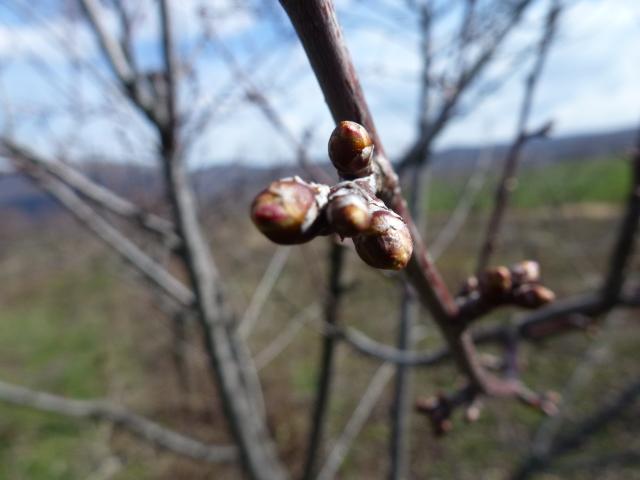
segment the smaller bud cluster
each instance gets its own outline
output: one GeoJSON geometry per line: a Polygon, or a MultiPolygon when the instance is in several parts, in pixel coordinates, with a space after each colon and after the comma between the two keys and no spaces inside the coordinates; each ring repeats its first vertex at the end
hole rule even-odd
{"type": "Polygon", "coordinates": [[[297,177],[278,180],[257,195],[251,207],[251,218],[259,230],[273,242],[288,245],[304,243],[320,235],[336,234],[343,238],[352,238],[357,252],[366,263],[376,268],[398,270],[406,266],[412,254],[413,243],[408,227],[400,216],[388,208],[375,196],[376,182],[373,165],[373,144],[365,128],[355,122],[341,122],[332,133],[329,143],[329,157],[341,176],[345,180],[332,187],[313,183],[308,183],[297,177]]]}
{"type": "Polygon", "coordinates": [[[465,420],[470,423],[478,420],[480,415],[480,404],[478,400],[478,394],[477,390],[468,386],[448,395],[440,393],[434,396],[418,398],[415,403],[415,410],[419,413],[424,414],[429,419],[435,435],[441,436],[452,430],[453,424],[451,418],[455,410],[461,407],[465,408],[465,420]]]}
{"type": "Polygon", "coordinates": [[[552,291],[540,284],[540,271],[538,263],[533,261],[522,261],[510,267],[501,266],[489,268],[477,276],[472,276],[465,281],[456,300],[460,308],[460,318],[476,318],[496,307],[504,305],[513,305],[528,309],[536,309],[551,302],[555,299],[555,295],[552,291]]]}

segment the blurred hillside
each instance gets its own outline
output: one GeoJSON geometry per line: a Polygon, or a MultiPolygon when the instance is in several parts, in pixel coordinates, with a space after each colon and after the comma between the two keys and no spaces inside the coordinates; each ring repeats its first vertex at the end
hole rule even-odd
{"type": "MultiPolygon", "coordinates": [[[[612,132],[533,140],[527,146],[522,157],[525,167],[540,168],[555,164],[588,161],[625,155],[633,145],[636,133],[630,129],[612,132]]],[[[267,167],[258,167],[240,163],[206,167],[194,173],[196,190],[205,205],[231,191],[238,200],[246,201],[266,184],[276,178],[297,174],[307,176],[299,167],[284,164],[267,167]]],[[[160,192],[161,184],[157,168],[145,168],[138,165],[126,165],[102,162],[89,159],[85,164],[80,166],[91,178],[127,197],[147,205],[152,205],[160,192]]],[[[38,190],[21,175],[8,173],[0,177],[0,214],[11,212],[35,219],[40,219],[59,210],[55,202],[38,190]]],[[[484,147],[471,147],[447,149],[435,154],[432,164],[437,175],[446,175],[450,182],[452,176],[462,178],[467,174],[480,156],[488,153],[498,163],[508,147],[502,144],[484,147]]],[[[319,165],[330,174],[332,169],[320,160],[319,165]]],[[[456,189],[456,181],[446,189],[456,189]]]]}

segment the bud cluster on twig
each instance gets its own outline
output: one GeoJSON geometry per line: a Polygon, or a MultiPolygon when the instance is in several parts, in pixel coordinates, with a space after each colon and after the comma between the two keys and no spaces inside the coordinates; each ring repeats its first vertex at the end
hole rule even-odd
{"type": "Polygon", "coordinates": [[[298,177],[277,180],[257,195],[251,206],[251,218],[259,230],[273,242],[288,245],[306,243],[317,236],[335,234],[343,238],[352,238],[357,252],[366,263],[376,268],[398,270],[406,267],[413,250],[413,242],[408,228],[401,216],[388,208],[376,195],[376,176],[373,159],[374,146],[365,128],[355,122],[343,121],[334,130],[329,141],[329,157],[343,180],[332,187],[326,185],[306,182],[298,177]]]}
{"type": "Polygon", "coordinates": [[[451,394],[447,395],[441,393],[434,396],[417,398],[415,405],[415,410],[419,413],[424,414],[429,420],[435,435],[441,436],[449,432],[454,427],[450,417],[456,409],[463,406],[465,407],[465,420],[468,422],[474,422],[478,420],[480,416],[480,406],[478,398],[478,391],[470,386],[468,386],[458,390],[451,394]]]}
{"type": "Polygon", "coordinates": [[[528,309],[536,309],[551,302],[555,299],[555,294],[549,289],[540,284],[540,269],[537,262],[526,260],[509,267],[499,266],[486,269],[479,275],[470,277],[466,280],[459,293],[456,300],[460,309],[459,318],[467,323],[483,315],[496,307],[506,305],[512,305],[528,309]]]}

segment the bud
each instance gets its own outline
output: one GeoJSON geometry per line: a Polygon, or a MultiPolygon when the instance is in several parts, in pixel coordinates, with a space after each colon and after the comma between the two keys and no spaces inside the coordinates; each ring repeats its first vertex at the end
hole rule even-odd
{"type": "Polygon", "coordinates": [[[465,413],[465,419],[468,423],[472,423],[476,422],[480,419],[481,413],[481,408],[479,404],[474,402],[466,408],[465,413]]]}
{"type": "Polygon", "coordinates": [[[371,174],[371,162],[374,145],[368,133],[364,127],[357,123],[349,121],[341,121],[331,134],[328,146],[330,159],[335,167],[342,176],[361,177],[371,174]]]}
{"type": "Polygon", "coordinates": [[[479,282],[479,289],[483,296],[492,297],[499,297],[509,292],[512,286],[511,272],[505,266],[498,266],[486,270],[480,275],[479,282]]]}
{"type": "Polygon", "coordinates": [[[397,270],[403,269],[407,265],[413,250],[413,242],[408,228],[400,216],[388,210],[378,210],[371,216],[371,224],[368,230],[354,238],[354,244],[359,255],[366,263],[375,268],[397,270]]]}
{"type": "Polygon", "coordinates": [[[367,230],[370,226],[371,222],[371,216],[368,206],[361,196],[354,194],[346,194],[332,198],[329,202],[327,209],[328,220],[334,231],[342,237],[352,237],[367,230]]]}
{"type": "Polygon", "coordinates": [[[310,227],[318,217],[319,209],[316,201],[317,189],[297,178],[274,181],[268,188],[259,193],[252,203],[251,210],[251,218],[258,229],[268,238],[272,241],[279,244],[296,244],[306,242],[313,237],[310,227]]]}
{"type": "Polygon", "coordinates": [[[512,278],[514,285],[522,285],[528,283],[535,283],[539,281],[540,277],[540,268],[538,263],[534,261],[527,260],[514,264],[511,269],[512,278]]]}
{"type": "Polygon", "coordinates": [[[555,298],[554,292],[542,285],[534,284],[532,285],[523,285],[517,288],[513,292],[513,302],[517,305],[525,308],[534,309],[538,308],[553,301],[555,298]]]}

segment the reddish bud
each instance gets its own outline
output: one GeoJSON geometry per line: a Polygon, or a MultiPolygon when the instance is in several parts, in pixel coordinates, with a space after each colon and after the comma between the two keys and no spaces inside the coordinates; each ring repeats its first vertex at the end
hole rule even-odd
{"type": "Polygon", "coordinates": [[[336,197],[330,200],[327,209],[328,220],[334,231],[342,237],[352,237],[367,230],[370,226],[371,222],[371,216],[367,204],[360,196],[352,194],[347,194],[336,197]]]}
{"type": "Polygon", "coordinates": [[[284,244],[294,244],[306,242],[313,237],[309,228],[317,218],[319,211],[315,196],[319,193],[317,188],[297,178],[292,179],[279,180],[270,184],[268,188],[259,193],[252,203],[251,210],[251,217],[255,225],[264,235],[275,243],[284,244]]]}
{"type": "Polygon", "coordinates": [[[411,256],[413,249],[413,242],[408,227],[399,215],[387,210],[378,210],[372,215],[371,224],[368,230],[354,238],[354,244],[359,255],[366,263],[375,268],[397,270],[405,268],[411,256]]]}
{"type": "Polygon", "coordinates": [[[485,270],[480,276],[479,281],[479,288],[482,295],[489,297],[497,297],[505,294],[509,292],[512,286],[511,272],[505,266],[499,266],[485,270]]]}
{"type": "Polygon", "coordinates": [[[513,291],[513,302],[518,305],[525,308],[534,309],[538,308],[553,301],[555,298],[554,292],[542,285],[534,284],[532,285],[524,285],[517,288],[513,291]]]}
{"type": "Polygon", "coordinates": [[[328,146],[329,152],[329,156],[333,164],[341,175],[346,176],[359,177],[371,174],[371,162],[373,150],[373,143],[367,131],[364,127],[357,123],[349,121],[341,121],[331,134],[328,146]]]}
{"type": "Polygon", "coordinates": [[[516,264],[511,267],[512,278],[514,285],[519,285],[538,282],[540,278],[540,268],[538,262],[527,260],[516,264]]]}

